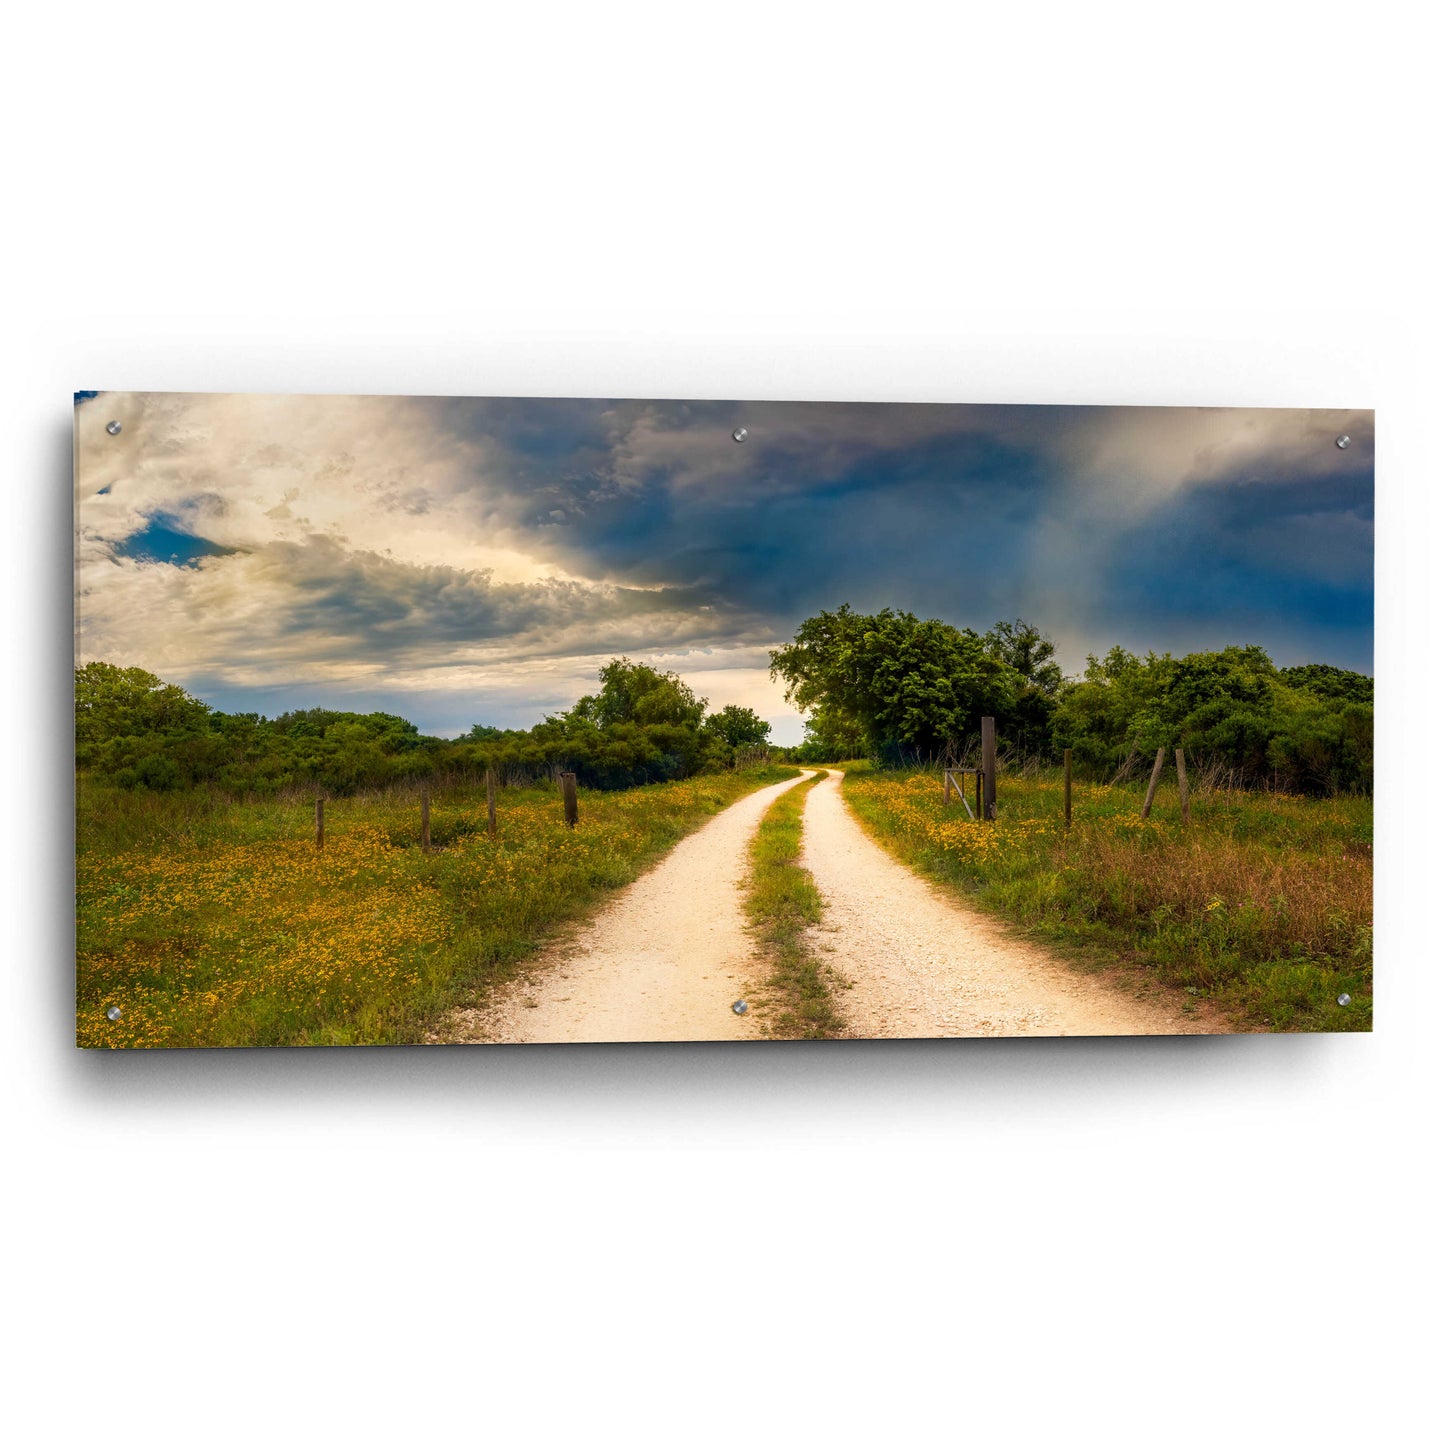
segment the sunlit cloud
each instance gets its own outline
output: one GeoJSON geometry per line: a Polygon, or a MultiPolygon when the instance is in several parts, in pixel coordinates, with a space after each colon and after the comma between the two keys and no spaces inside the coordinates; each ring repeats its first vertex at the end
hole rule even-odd
{"type": "Polygon", "coordinates": [[[1257,640],[1289,660],[1371,666],[1374,418],[1340,411],[106,394],[77,406],[77,653],[145,666],[234,707],[305,695],[416,700],[421,724],[455,732],[488,709],[518,724],[570,704],[610,656],[626,654],[677,670],[714,703],[755,706],[787,741],[802,725],[767,675],[767,655],[808,613],[846,601],[863,610],[893,605],[979,629],[1022,614],[1056,636],[1067,668],[1116,641],[1163,650],[1257,640]]]}

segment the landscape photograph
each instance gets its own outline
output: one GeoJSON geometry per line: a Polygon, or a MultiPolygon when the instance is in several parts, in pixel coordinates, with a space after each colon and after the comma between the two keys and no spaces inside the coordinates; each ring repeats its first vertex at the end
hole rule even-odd
{"type": "Polygon", "coordinates": [[[1373,838],[1374,413],[1362,410],[145,393],[84,391],[75,394],[76,1043],[84,1049],[961,1038],[1368,1031],[1372,1022],[1373,838]]]}

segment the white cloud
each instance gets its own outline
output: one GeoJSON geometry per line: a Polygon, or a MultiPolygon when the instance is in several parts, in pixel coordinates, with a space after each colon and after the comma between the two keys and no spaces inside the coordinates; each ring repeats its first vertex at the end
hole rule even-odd
{"type": "Polygon", "coordinates": [[[505,484],[507,464],[502,448],[485,436],[466,436],[449,427],[437,402],[415,398],[152,394],[106,394],[78,409],[80,524],[87,538],[113,543],[137,531],[157,512],[177,518],[185,528],[228,547],[253,549],[317,535],[417,564],[489,570],[497,581],[539,581],[561,575],[554,563],[527,550],[516,524],[516,498],[505,484]],[[104,429],[110,419],[121,421],[122,433],[112,438],[104,429]]]}
{"type": "MultiPolygon", "coordinates": [[[[520,707],[527,696],[563,705],[594,684],[597,664],[618,653],[661,660],[721,706],[735,700],[792,729],[798,721],[766,674],[766,654],[798,621],[769,600],[804,575],[813,591],[855,588],[907,604],[909,559],[936,510],[927,494],[891,511],[883,485],[839,510],[792,514],[790,548],[767,554],[766,509],[823,498],[838,479],[868,473],[868,461],[962,437],[1032,457],[1047,492],[1027,498],[1027,556],[1002,583],[1025,615],[1061,619],[1071,652],[1089,644],[1091,604],[1108,593],[1107,557],[1114,538],[1187,489],[1331,473],[1373,457],[1373,424],[1369,413],[1138,408],[1105,409],[687,402],[476,401],[429,398],[112,394],[78,406],[78,653],[146,666],[178,681],[204,676],[232,688],[302,683],[398,693],[478,689],[520,707]],[[159,518],[235,552],[181,568],[118,555],[116,548],[159,518]],[[1333,446],[1341,431],[1353,437],[1347,453],[1333,446]],[[740,423],[750,434],[741,446],[730,435],[740,423]]],[[[967,547],[949,578],[970,586],[969,560],[990,542],[967,528],[967,547]]],[[[1320,548],[1345,548],[1351,531],[1326,519],[1315,526],[1320,548]]]]}

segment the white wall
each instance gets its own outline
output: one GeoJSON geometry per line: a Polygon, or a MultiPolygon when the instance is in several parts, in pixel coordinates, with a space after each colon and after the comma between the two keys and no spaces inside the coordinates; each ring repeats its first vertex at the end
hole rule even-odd
{"type": "Polygon", "coordinates": [[[4,480],[10,494],[7,896],[3,1007],[9,1385],[3,1414],[28,1439],[408,1439],[447,1426],[489,1438],[918,1438],[944,1429],[982,1439],[1402,1439],[1421,1423],[1440,1258],[1428,1172],[1438,1155],[1439,868],[1433,699],[1438,674],[1441,397],[1437,81],[1408,6],[776,6],[467,8],[33,6],[9,37],[3,132],[15,150],[4,230],[4,480]],[[1380,788],[1378,1030],[1372,1037],[84,1057],[70,1048],[69,393],[92,388],[1325,405],[1378,407],[1380,788]]]}

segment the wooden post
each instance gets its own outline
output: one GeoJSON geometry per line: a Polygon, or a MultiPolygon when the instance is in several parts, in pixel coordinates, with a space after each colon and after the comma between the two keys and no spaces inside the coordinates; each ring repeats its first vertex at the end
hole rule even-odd
{"type": "Polygon", "coordinates": [[[1166,749],[1161,746],[1158,750],[1148,786],[1141,816],[1145,819],[1149,817],[1155,794],[1164,764],[1166,749]]]}
{"type": "Polygon", "coordinates": [[[575,828],[578,820],[578,804],[577,797],[576,776],[574,772],[565,772],[561,776],[565,820],[568,827],[575,828]]]}
{"type": "Polygon", "coordinates": [[[315,846],[320,850],[324,845],[324,800],[321,796],[315,799],[315,846]]]}
{"type": "Polygon", "coordinates": [[[951,799],[950,795],[951,791],[950,783],[951,783],[950,771],[946,766],[943,771],[943,783],[944,793],[943,800],[945,807],[950,803],[951,799]]]}
{"type": "Polygon", "coordinates": [[[996,783],[996,744],[995,717],[985,717],[981,719],[983,781],[982,785],[981,816],[991,822],[997,818],[996,783]]]}
{"type": "Polygon", "coordinates": [[[1179,784],[1182,823],[1187,826],[1190,822],[1190,805],[1184,752],[1182,748],[1176,748],[1175,753],[1179,784]]]}
{"type": "Polygon", "coordinates": [[[487,809],[488,823],[488,835],[492,838],[497,837],[496,808],[496,776],[493,768],[488,767],[486,774],[487,809]]]}
{"type": "Polygon", "coordinates": [[[1066,830],[1071,829],[1072,811],[1072,748],[1064,748],[1064,825],[1066,830]]]}
{"type": "Polygon", "coordinates": [[[421,812],[421,845],[424,852],[429,852],[431,848],[430,821],[429,790],[424,785],[420,792],[421,812]]]}

